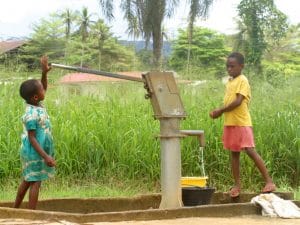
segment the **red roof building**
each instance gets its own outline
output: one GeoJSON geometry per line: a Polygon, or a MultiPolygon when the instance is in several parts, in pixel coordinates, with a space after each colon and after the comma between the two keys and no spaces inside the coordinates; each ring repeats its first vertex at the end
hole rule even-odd
{"type": "MultiPolygon", "coordinates": [[[[68,83],[77,83],[88,82],[107,81],[126,81],[121,79],[109,77],[98,75],[82,73],[71,73],[62,77],[59,82],[67,84],[68,83]]],[[[141,76],[142,72],[135,71],[132,71],[128,72],[118,72],[118,74],[123,75],[141,78],[141,76]]]]}
{"type": "Polygon", "coordinates": [[[0,42],[0,54],[2,54],[10,52],[15,50],[22,46],[27,42],[23,40],[15,40],[13,41],[4,41],[0,42]]]}

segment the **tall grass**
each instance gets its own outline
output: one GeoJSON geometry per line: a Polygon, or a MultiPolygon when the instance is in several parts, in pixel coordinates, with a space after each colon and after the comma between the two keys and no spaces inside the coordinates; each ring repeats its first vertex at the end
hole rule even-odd
{"type": "MultiPolygon", "coordinates": [[[[51,118],[55,143],[57,166],[57,176],[59,180],[71,180],[86,181],[92,180],[110,183],[124,181],[144,184],[148,184],[155,190],[159,190],[160,166],[160,157],[159,140],[155,137],[159,132],[159,122],[153,119],[153,113],[150,101],[144,99],[145,91],[141,84],[132,82],[104,83],[90,85],[62,86],[53,80],[46,95],[45,105],[51,118]]],[[[253,83],[253,99],[251,107],[257,149],[266,163],[268,168],[276,183],[283,188],[299,187],[300,156],[299,87],[300,80],[299,76],[282,88],[274,88],[266,83],[253,83]]],[[[206,138],[206,146],[204,151],[205,167],[211,185],[223,190],[228,188],[232,183],[228,151],[223,150],[221,139],[223,123],[222,119],[211,120],[207,114],[210,110],[221,105],[225,86],[219,81],[215,80],[199,85],[183,84],[179,85],[183,101],[188,117],[181,122],[181,129],[204,129],[206,138]]],[[[19,157],[20,135],[22,127],[20,118],[24,111],[24,103],[18,94],[19,82],[7,85],[2,84],[0,90],[0,152],[1,156],[0,167],[0,175],[2,180],[20,177],[20,167],[19,157]]],[[[198,141],[194,138],[189,137],[181,140],[182,158],[182,176],[200,176],[198,141]]],[[[249,190],[256,190],[262,186],[262,179],[257,170],[248,158],[243,156],[241,173],[244,187],[249,190]]]]}

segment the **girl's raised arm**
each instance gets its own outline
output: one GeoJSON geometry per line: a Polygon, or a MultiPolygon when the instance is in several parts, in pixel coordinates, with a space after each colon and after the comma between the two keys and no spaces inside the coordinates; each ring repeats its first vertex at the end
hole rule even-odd
{"type": "Polygon", "coordinates": [[[41,82],[45,91],[47,90],[48,82],[47,78],[47,74],[51,69],[51,68],[48,64],[48,57],[46,56],[42,56],[40,60],[42,69],[42,73],[41,82]]]}

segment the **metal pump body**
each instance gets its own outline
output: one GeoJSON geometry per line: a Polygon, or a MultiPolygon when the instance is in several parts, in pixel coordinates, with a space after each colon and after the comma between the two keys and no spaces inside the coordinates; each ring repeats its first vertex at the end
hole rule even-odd
{"type": "Polygon", "coordinates": [[[181,189],[180,178],[181,180],[181,161],[180,138],[187,136],[187,134],[179,130],[180,124],[180,120],[186,117],[186,114],[181,100],[180,95],[174,76],[172,72],[150,72],[142,74],[142,78],[137,78],[123,75],[77,67],[67,66],[54,63],[50,65],[53,67],[81,72],[94,74],[140,82],[144,82],[144,86],[147,91],[146,98],[150,98],[154,113],[154,117],[160,121],[160,136],[159,134],[161,151],[161,184],[162,198],[160,208],[164,209],[171,208],[178,208],[182,206],[181,189]]]}

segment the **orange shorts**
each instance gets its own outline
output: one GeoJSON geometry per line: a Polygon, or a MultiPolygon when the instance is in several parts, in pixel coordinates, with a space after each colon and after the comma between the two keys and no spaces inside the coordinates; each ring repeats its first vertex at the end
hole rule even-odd
{"type": "Polygon", "coordinates": [[[253,131],[252,127],[246,126],[224,126],[223,135],[222,139],[224,148],[233,151],[239,152],[248,147],[255,147],[253,131]]]}

